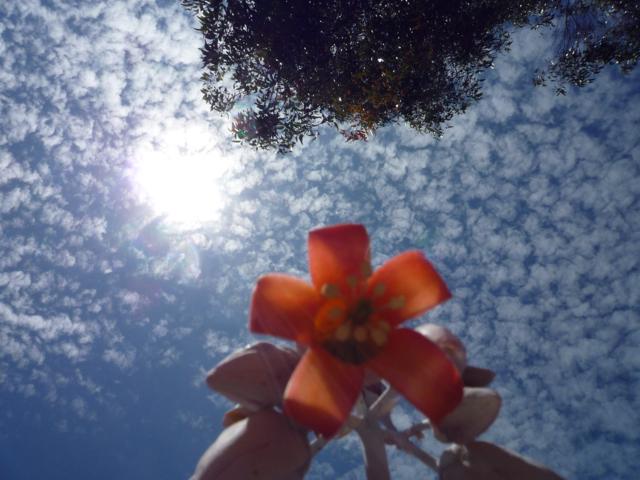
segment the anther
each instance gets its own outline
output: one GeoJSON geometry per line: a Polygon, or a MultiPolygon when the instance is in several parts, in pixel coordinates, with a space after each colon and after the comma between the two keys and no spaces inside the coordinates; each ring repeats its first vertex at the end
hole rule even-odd
{"type": "Polygon", "coordinates": [[[351,331],[351,325],[348,323],[344,323],[341,325],[335,330],[334,335],[335,339],[339,341],[345,341],[350,337],[351,331]]]}
{"type": "Polygon", "coordinates": [[[389,332],[391,328],[388,322],[387,322],[383,320],[381,321],[379,321],[376,325],[376,327],[386,333],[388,333],[389,332]]]}
{"type": "Polygon", "coordinates": [[[382,295],[384,293],[385,289],[385,285],[381,283],[379,283],[375,285],[373,291],[373,295],[374,297],[378,297],[382,295]]]}
{"type": "Polygon", "coordinates": [[[405,300],[403,296],[393,297],[388,303],[387,306],[392,309],[397,309],[402,308],[405,304],[405,300]]]}
{"type": "Polygon", "coordinates": [[[340,296],[340,291],[337,285],[333,284],[327,284],[329,283],[322,285],[321,289],[321,293],[324,297],[329,298],[336,298],[340,296]]]}
{"type": "Polygon", "coordinates": [[[354,329],[353,335],[356,341],[359,342],[363,342],[367,339],[368,335],[368,333],[367,329],[363,326],[359,326],[354,329]]]}
{"type": "Polygon", "coordinates": [[[378,346],[382,346],[386,343],[387,339],[387,333],[383,330],[380,328],[372,328],[370,332],[370,334],[374,344],[378,346]]]}

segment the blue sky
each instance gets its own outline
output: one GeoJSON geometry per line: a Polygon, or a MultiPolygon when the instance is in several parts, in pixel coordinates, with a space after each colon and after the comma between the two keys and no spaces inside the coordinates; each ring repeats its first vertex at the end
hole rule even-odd
{"type": "MultiPolygon", "coordinates": [[[[228,353],[252,341],[246,329],[249,296],[256,277],[271,270],[306,276],[306,232],[313,227],[341,222],[363,222],[370,231],[375,265],[408,248],[422,248],[448,282],[455,299],[428,314],[429,321],[446,325],[465,341],[472,363],[498,372],[494,385],[505,401],[499,419],[484,437],[537,459],[570,479],[634,478],[640,466],[640,308],[640,73],[625,76],[607,68],[593,85],[557,98],[551,89],[533,89],[530,79],[550,48],[536,32],[519,32],[509,56],[500,57],[487,79],[484,100],[454,121],[440,142],[402,126],[386,128],[365,143],[349,143],[330,131],[285,157],[251,151],[229,142],[230,120],[210,114],[200,97],[199,38],[194,22],[173,2],[133,0],[102,2],[24,0],[0,4],[0,478],[15,480],[36,478],[153,479],[187,478],[201,453],[219,432],[221,414],[230,404],[204,388],[204,373],[228,353]]],[[[314,464],[308,478],[364,478],[354,437],[334,443],[314,464]]],[[[406,455],[390,451],[394,479],[422,478],[423,470],[406,455]]],[[[407,425],[419,417],[405,405],[395,413],[398,425],[407,425]]]]}

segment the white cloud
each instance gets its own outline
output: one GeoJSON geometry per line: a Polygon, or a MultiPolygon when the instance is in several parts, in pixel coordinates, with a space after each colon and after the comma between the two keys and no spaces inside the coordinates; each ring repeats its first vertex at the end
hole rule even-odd
{"type": "Polygon", "coordinates": [[[105,350],[102,357],[105,361],[113,364],[124,370],[131,368],[133,365],[136,357],[136,353],[134,350],[120,351],[114,348],[110,348],[105,350]]]}
{"type": "MultiPolygon", "coordinates": [[[[94,373],[107,364],[129,371],[164,365],[192,367],[218,359],[252,340],[246,332],[247,305],[256,277],[271,270],[306,276],[305,232],[314,226],[343,221],[365,222],[370,229],[376,265],[405,248],[423,248],[449,283],[456,299],[428,315],[430,321],[447,322],[466,342],[473,362],[499,371],[496,386],[505,399],[504,411],[489,437],[551,465],[569,477],[596,478],[609,474],[632,479],[638,437],[627,425],[638,424],[638,352],[638,268],[640,173],[636,126],[640,120],[638,73],[625,80],[606,71],[589,89],[559,98],[549,89],[531,89],[529,64],[549,50],[534,31],[517,36],[512,55],[498,60],[483,101],[453,121],[441,142],[399,126],[384,129],[366,143],[345,144],[343,138],[327,133],[284,158],[240,150],[228,144],[228,120],[212,118],[200,98],[198,51],[201,40],[177,5],[137,1],[88,4],[74,10],[27,0],[0,5],[0,54],[0,217],[0,389],[67,407],[85,420],[92,419],[94,404],[71,389],[75,385],[103,405],[110,380],[94,373]],[[172,132],[177,136],[191,126],[198,144],[212,145],[230,165],[220,186],[226,205],[217,222],[192,232],[173,231],[154,216],[132,191],[128,173],[139,145],[157,145],[172,132]]],[[[314,466],[310,478],[362,476],[362,471],[324,461],[314,466]]],[[[394,478],[420,478],[422,470],[406,456],[393,456],[394,478]]],[[[335,450],[352,461],[350,440],[335,450]]],[[[187,425],[200,426],[200,413],[182,418],[187,425]]],[[[74,421],[59,421],[60,430],[74,430],[74,421]]]]}

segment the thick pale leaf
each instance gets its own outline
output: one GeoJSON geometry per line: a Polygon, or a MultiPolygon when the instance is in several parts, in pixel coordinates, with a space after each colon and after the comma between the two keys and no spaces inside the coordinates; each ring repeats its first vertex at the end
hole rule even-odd
{"type": "Polygon", "coordinates": [[[474,387],[486,387],[492,382],[495,377],[495,373],[491,370],[472,366],[468,366],[464,369],[463,376],[463,382],[465,386],[474,387]]]}
{"type": "Polygon", "coordinates": [[[266,342],[260,342],[232,354],[221,361],[207,376],[206,382],[209,387],[237,403],[252,410],[257,410],[262,408],[281,404],[284,391],[291,375],[299,361],[299,355],[291,349],[276,346],[266,342]]]}
{"type": "Polygon", "coordinates": [[[248,417],[235,423],[223,431],[218,438],[209,448],[200,459],[191,480],[235,480],[242,479],[263,480],[302,479],[310,458],[310,449],[305,435],[293,426],[285,416],[267,408],[255,413],[248,417]]]}
{"type": "Polygon", "coordinates": [[[438,425],[433,427],[436,438],[445,443],[468,444],[488,429],[497,417],[501,406],[501,398],[497,392],[491,389],[465,387],[462,401],[455,410],[444,418],[438,425]]]}
{"type": "Polygon", "coordinates": [[[560,476],[546,467],[536,462],[499,446],[486,442],[472,442],[465,447],[453,446],[443,452],[439,464],[439,480],[563,480],[560,476]]]}
{"type": "Polygon", "coordinates": [[[240,405],[238,405],[232,409],[225,412],[222,422],[223,427],[228,427],[237,422],[249,417],[255,411],[240,405]]]}

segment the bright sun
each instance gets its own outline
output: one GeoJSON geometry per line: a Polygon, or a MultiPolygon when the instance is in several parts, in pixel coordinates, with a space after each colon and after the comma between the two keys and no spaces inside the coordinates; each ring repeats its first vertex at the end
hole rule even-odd
{"type": "Polygon", "coordinates": [[[158,214],[166,215],[167,219],[177,225],[187,228],[191,228],[216,220],[224,203],[224,196],[221,190],[221,178],[228,169],[229,163],[211,141],[211,131],[204,127],[176,127],[154,135],[154,142],[148,142],[140,145],[135,155],[133,165],[133,177],[137,188],[144,198],[158,214]]]}

